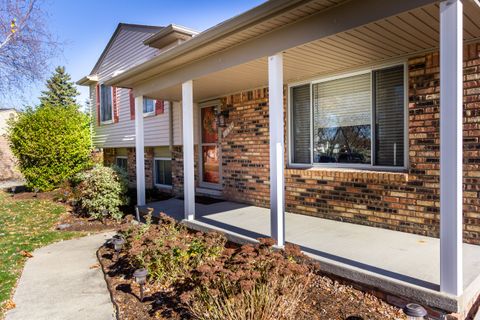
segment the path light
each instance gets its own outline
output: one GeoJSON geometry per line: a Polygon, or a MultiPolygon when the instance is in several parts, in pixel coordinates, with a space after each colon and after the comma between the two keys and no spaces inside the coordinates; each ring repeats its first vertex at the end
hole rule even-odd
{"type": "Polygon", "coordinates": [[[39,189],[40,188],[36,187],[34,189],[34,197],[37,197],[38,195],[39,189]]]}
{"type": "Polygon", "coordinates": [[[11,194],[12,192],[11,196],[14,197],[16,189],[16,186],[12,186],[11,189],[11,194]]]}
{"type": "Polygon", "coordinates": [[[145,268],[140,268],[142,269],[137,269],[133,274],[136,283],[140,285],[140,301],[143,302],[144,296],[144,286],[146,282],[146,279],[148,272],[145,268]]]}
{"type": "Polygon", "coordinates": [[[358,316],[349,316],[344,320],[364,320],[362,317],[358,316]]]}
{"type": "Polygon", "coordinates": [[[419,320],[424,319],[424,318],[427,314],[427,310],[420,305],[415,303],[408,303],[403,309],[403,311],[407,317],[408,320],[419,320]]]}
{"type": "Polygon", "coordinates": [[[121,236],[120,236],[117,235],[112,238],[112,244],[113,242],[116,258],[117,261],[118,259],[118,257],[121,250],[125,241],[121,236]]]}

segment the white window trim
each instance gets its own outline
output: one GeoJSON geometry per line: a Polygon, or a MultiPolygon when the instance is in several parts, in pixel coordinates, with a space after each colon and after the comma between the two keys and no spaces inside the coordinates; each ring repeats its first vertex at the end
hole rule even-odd
{"type": "MultiPolygon", "coordinates": [[[[147,112],[143,112],[143,116],[144,118],[146,117],[155,116],[156,110],[156,101],[157,101],[156,99],[152,99],[147,97],[144,97],[144,101],[149,100],[153,100],[153,111],[147,112]]],[[[143,110],[143,105],[142,107],[142,112],[143,110]]]]}
{"type": "MultiPolygon", "coordinates": [[[[340,169],[353,169],[375,171],[382,171],[403,172],[407,170],[409,166],[409,149],[408,130],[409,126],[408,109],[408,61],[404,59],[402,60],[386,64],[374,65],[353,71],[340,73],[323,77],[319,77],[288,84],[287,97],[287,136],[288,168],[309,169],[309,168],[340,169]],[[404,66],[404,166],[377,166],[372,164],[374,155],[372,154],[370,164],[340,163],[313,163],[313,108],[312,85],[318,83],[369,73],[379,70],[400,65],[404,66]],[[292,156],[291,152],[293,137],[292,122],[291,88],[307,84],[310,84],[310,129],[311,133],[310,142],[311,163],[307,164],[292,163],[292,156]]],[[[373,145],[375,139],[371,139],[371,144],[373,145]]],[[[371,115],[373,124],[373,113],[371,115]]],[[[370,151],[373,153],[373,146],[370,151]]],[[[372,109],[373,110],[373,103],[371,103],[372,109]]],[[[373,102],[373,95],[371,99],[373,102]]]]}
{"type": "MultiPolygon", "coordinates": [[[[159,188],[166,189],[172,189],[173,187],[173,185],[157,184],[156,181],[156,166],[155,161],[157,160],[172,161],[172,158],[164,157],[154,157],[153,169],[154,171],[154,186],[159,188]]],[[[173,180],[173,176],[172,179],[173,180]]],[[[173,183],[173,181],[171,182],[173,183]]],[[[172,171],[173,173],[173,170],[172,171]]]]}
{"type": "Polygon", "coordinates": [[[99,111],[100,123],[101,125],[112,124],[114,123],[114,115],[113,98],[113,88],[111,85],[110,88],[111,92],[112,116],[111,120],[103,121],[101,120],[102,108],[102,93],[101,95],[102,87],[103,83],[99,85],[99,96],[100,94],[99,101],[99,105],[100,109],[99,111]]]}

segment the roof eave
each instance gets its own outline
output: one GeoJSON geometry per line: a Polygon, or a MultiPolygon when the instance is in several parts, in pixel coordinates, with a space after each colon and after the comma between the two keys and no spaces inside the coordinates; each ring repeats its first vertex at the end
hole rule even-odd
{"type": "Polygon", "coordinates": [[[98,76],[96,75],[89,75],[87,76],[86,76],[77,81],[76,84],[82,86],[89,86],[98,82],[98,76]]]}
{"type": "Polygon", "coordinates": [[[270,17],[279,14],[311,0],[279,0],[277,1],[268,1],[250,10],[225,21],[200,33],[191,39],[182,43],[158,56],[146,62],[132,68],[117,76],[111,78],[105,82],[108,85],[115,85],[127,87],[132,86],[133,83],[127,83],[129,79],[138,75],[145,71],[196,49],[212,42],[217,41],[233,33],[265,20],[266,17],[270,17]]]}

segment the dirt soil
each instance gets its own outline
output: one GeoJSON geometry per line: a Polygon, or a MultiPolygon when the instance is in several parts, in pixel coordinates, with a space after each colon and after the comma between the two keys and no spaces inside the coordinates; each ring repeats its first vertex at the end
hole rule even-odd
{"type": "MultiPolygon", "coordinates": [[[[181,289],[162,290],[151,284],[146,284],[144,303],[139,300],[140,291],[139,287],[132,278],[133,270],[121,254],[117,259],[114,254],[114,250],[109,246],[102,246],[97,253],[115,304],[118,309],[118,316],[119,320],[142,319],[192,319],[187,310],[182,304],[179,297],[182,293],[181,289]]],[[[375,297],[321,275],[315,275],[297,318],[304,320],[358,320],[362,319],[367,320],[406,319],[401,310],[375,297]]]]}
{"type": "Polygon", "coordinates": [[[121,225],[114,220],[109,219],[105,219],[103,222],[92,218],[79,216],[69,211],[62,217],[57,225],[58,229],[61,225],[63,231],[75,231],[94,232],[98,232],[110,230],[115,230],[121,225]]]}

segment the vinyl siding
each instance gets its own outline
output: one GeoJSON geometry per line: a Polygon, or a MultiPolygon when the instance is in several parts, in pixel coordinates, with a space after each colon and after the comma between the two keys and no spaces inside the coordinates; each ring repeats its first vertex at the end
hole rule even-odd
{"type": "MultiPolygon", "coordinates": [[[[154,30],[147,28],[124,26],[118,34],[97,70],[100,83],[113,76],[115,72],[128,69],[153,57],[158,50],[147,46],[143,45],[143,41],[152,34],[154,30]]],[[[119,105],[119,122],[110,124],[102,124],[98,127],[96,104],[96,90],[95,86],[90,86],[90,95],[92,106],[92,114],[94,122],[94,135],[93,142],[96,147],[106,148],[135,147],[135,121],[131,120],[130,111],[129,89],[117,88],[117,97],[119,105]]],[[[169,117],[170,107],[166,104],[164,113],[156,116],[149,116],[144,118],[144,132],[145,146],[169,146],[169,117]]]]}

